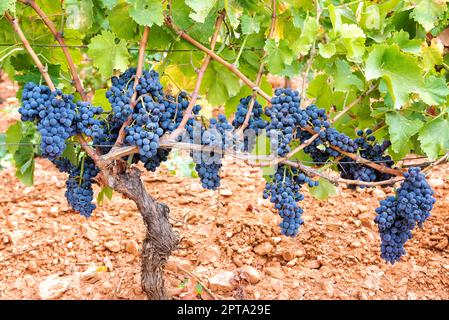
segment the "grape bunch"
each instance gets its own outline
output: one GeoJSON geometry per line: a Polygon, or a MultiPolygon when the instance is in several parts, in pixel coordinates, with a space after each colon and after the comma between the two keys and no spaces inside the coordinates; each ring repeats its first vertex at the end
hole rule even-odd
{"type": "MultiPolygon", "coordinates": [[[[243,145],[239,149],[247,152],[251,151],[255,145],[256,137],[261,134],[261,130],[265,129],[267,125],[267,121],[262,118],[263,113],[263,109],[261,105],[254,99],[254,104],[252,110],[250,118],[249,116],[248,126],[244,129],[243,134],[244,134],[243,145]]],[[[245,120],[248,110],[248,106],[253,96],[248,96],[248,97],[240,99],[240,103],[237,107],[234,120],[232,122],[232,126],[236,129],[240,128],[243,124],[245,120]]]]}
{"type": "Polygon", "coordinates": [[[60,156],[63,152],[66,146],[66,140],[76,133],[74,128],[76,119],[75,105],[73,101],[73,96],[64,94],[58,89],[53,92],[46,86],[38,85],[30,82],[26,84],[23,91],[22,100],[23,105],[19,108],[19,112],[23,121],[37,121],[37,128],[41,136],[41,146],[42,156],[51,160],[60,156]]]}
{"type": "Polygon", "coordinates": [[[231,134],[233,127],[229,123],[224,115],[220,114],[217,119],[213,118],[210,120],[209,127],[206,129],[203,123],[199,121],[194,121],[192,125],[186,129],[190,136],[190,143],[199,144],[203,146],[217,149],[221,149],[219,153],[213,150],[193,150],[191,153],[194,163],[196,163],[195,168],[200,178],[201,183],[204,188],[212,190],[216,190],[220,185],[220,179],[219,172],[222,166],[222,159],[224,155],[224,151],[227,146],[227,142],[233,134],[231,134]]]}
{"type": "Polygon", "coordinates": [[[134,92],[133,87],[133,80],[136,72],[136,68],[130,68],[118,77],[112,77],[111,81],[112,85],[106,93],[106,97],[111,104],[112,112],[112,119],[110,120],[116,121],[121,124],[128,118],[132,111],[131,108],[130,103],[134,92]]]}
{"type": "Polygon", "coordinates": [[[303,173],[294,168],[290,168],[282,165],[278,167],[278,168],[275,174],[271,176],[271,182],[266,183],[263,195],[264,199],[269,199],[274,205],[283,221],[279,225],[281,228],[281,233],[284,235],[293,237],[297,235],[299,231],[299,227],[304,223],[301,217],[303,209],[299,207],[298,202],[304,199],[304,195],[300,192],[303,184],[307,183],[311,187],[317,186],[318,182],[312,180],[303,173]]]}
{"type": "Polygon", "coordinates": [[[99,137],[103,135],[103,129],[104,131],[103,123],[98,119],[94,117],[103,113],[103,108],[99,107],[92,106],[91,103],[79,101],[76,105],[76,114],[75,121],[77,129],[77,132],[94,138],[94,139],[99,137]]]}
{"type": "MultiPolygon", "coordinates": [[[[390,141],[385,141],[381,144],[377,144],[375,137],[371,134],[373,133],[371,129],[364,130],[366,131],[361,130],[357,131],[358,138],[354,140],[356,146],[356,151],[365,159],[380,163],[390,168],[392,167],[394,163],[389,155],[384,155],[386,150],[390,145],[390,141]]],[[[345,179],[358,180],[368,182],[388,180],[392,176],[389,174],[381,172],[362,164],[357,163],[348,157],[343,157],[338,166],[338,168],[341,173],[341,177],[345,179]]],[[[355,185],[349,185],[350,188],[355,188],[355,185]]]]}
{"type": "Polygon", "coordinates": [[[418,167],[411,167],[404,175],[405,180],[401,184],[400,188],[396,191],[396,196],[391,196],[384,200],[380,201],[380,205],[376,210],[377,215],[375,219],[380,234],[381,242],[381,257],[388,262],[392,264],[399,260],[406,253],[404,247],[405,242],[412,238],[412,231],[417,224],[420,228],[429,216],[435,202],[434,193],[418,167]]]}
{"type": "Polygon", "coordinates": [[[92,187],[93,181],[92,179],[97,175],[99,171],[91,158],[85,158],[82,162],[81,169],[72,164],[68,159],[62,158],[53,159],[52,161],[61,172],[64,172],[69,174],[66,184],[66,190],[65,195],[70,206],[82,215],[89,218],[96,207],[92,202],[94,193],[92,187]]]}
{"type": "Polygon", "coordinates": [[[276,153],[280,156],[284,156],[291,150],[289,145],[293,138],[296,126],[306,122],[306,120],[302,118],[303,113],[300,108],[300,99],[298,91],[296,91],[289,89],[277,88],[275,91],[275,95],[271,100],[271,107],[269,107],[265,110],[266,115],[270,117],[270,121],[266,127],[267,134],[270,139],[271,147],[277,147],[276,153]]]}

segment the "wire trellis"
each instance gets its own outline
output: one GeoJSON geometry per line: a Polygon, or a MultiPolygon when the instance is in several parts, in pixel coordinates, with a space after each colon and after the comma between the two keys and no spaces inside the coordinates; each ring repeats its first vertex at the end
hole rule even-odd
{"type": "MultiPolygon", "coordinates": [[[[396,160],[395,159],[389,160],[370,160],[370,162],[377,163],[386,163],[392,161],[397,162],[401,162],[419,160],[424,160],[422,159],[430,160],[425,156],[417,156],[415,157],[408,157],[396,160]]],[[[324,162],[316,161],[301,160],[301,163],[308,164],[322,165],[329,164],[347,164],[360,163],[355,161],[328,161],[324,162]]],[[[87,146],[94,147],[107,148],[109,147],[111,148],[115,145],[111,144],[82,144],[75,142],[67,142],[67,144],[79,146],[87,146]]],[[[0,146],[6,147],[9,146],[40,146],[40,143],[0,143],[0,146]]]]}
{"type": "MultiPolygon", "coordinates": [[[[64,45],[54,44],[36,43],[32,44],[31,42],[31,46],[37,47],[48,48],[60,48],[65,47],[71,49],[88,49],[88,45],[64,45]]],[[[203,52],[198,49],[146,49],[146,52],[162,53],[177,52],[203,52]]],[[[23,43],[0,43],[0,47],[9,47],[18,46],[23,47],[23,43]]],[[[245,51],[263,51],[263,48],[248,47],[241,50],[245,51]]],[[[130,51],[139,51],[139,47],[132,47],[127,49],[130,51]]]]}

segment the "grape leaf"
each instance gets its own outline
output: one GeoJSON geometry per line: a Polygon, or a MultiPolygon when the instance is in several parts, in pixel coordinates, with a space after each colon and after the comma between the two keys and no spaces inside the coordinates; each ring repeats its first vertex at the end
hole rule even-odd
{"type": "Polygon", "coordinates": [[[101,2],[103,5],[103,7],[105,7],[110,10],[112,9],[118,4],[119,0],[101,0],[101,2]]]}
{"type": "Polygon", "coordinates": [[[22,127],[21,122],[17,122],[11,125],[10,125],[6,132],[6,139],[7,148],[9,153],[13,154],[18,150],[19,146],[19,142],[21,141],[22,137],[22,127]]]}
{"type": "Polygon", "coordinates": [[[383,78],[387,84],[388,90],[393,100],[396,109],[400,109],[408,100],[408,95],[412,92],[416,91],[423,83],[421,74],[417,59],[411,55],[401,52],[399,46],[395,45],[390,45],[383,44],[379,45],[375,45],[372,51],[370,52],[366,62],[365,78],[368,80],[379,78],[383,78]]]}
{"type": "Polygon", "coordinates": [[[197,22],[204,23],[205,20],[209,13],[216,4],[218,0],[210,0],[206,1],[200,0],[186,0],[185,2],[188,6],[194,10],[194,12],[191,12],[189,16],[194,20],[197,22]]]}
{"type": "Polygon", "coordinates": [[[251,17],[247,15],[243,15],[241,18],[242,33],[246,35],[251,34],[258,33],[260,30],[260,24],[255,17],[251,17]]]}
{"type": "Polygon", "coordinates": [[[436,39],[432,39],[431,44],[429,47],[425,42],[422,48],[422,61],[423,69],[426,71],[433,69],[435,65],[442,65],[443,63],[443,52],[444,48],[443,44],[439,41],[436,41],[436,39]]]}
{"type": "Polygon", "coordinates": [[[92,104],[95,106],[101,106],[105,112],[106,112],[111,110],[111,105],[109,101],[106,97],[106,92],[109,90],[107,89],[98,89],[97,91],[96,89],[94,96],[92,100],[92,104]]]}
{"type": "Polygon", "coordinates": [[[302,29],[301,35],[296,42],[292,43],[291,46],[292,50],[296,53],[299,53],[303,55],[307,54],[315,40],[318,34],[319,25],[315,17],[309,16],[304,22],[302,29]]]}
{"type": "Polygon", "coordinates": [[[16,177],[23,183],[27,186],[32,186],[34,179],[34,150],[32,145],[28,144],[30,141],[21,140],[24,144],[20,145],[18,149],[14,154],[14,158],[16,169],[16,177]]]}
{"type": "Polygon", "coordinates": [[[449,89],[447,85],[444,77],[440,77],[431,75],[424,79],[424,86],[419,87],[418,92],[421,98],[426,104],[431,105],[439,105],[445,103],[446,99],[449,94],[449,89]]]}
{"type": "Polygon", "coordinates": [[[97,199],[98,204],[100,205],[104,203],[105,197],[111,200],[113,195],[113,189],[108,186],[104,186],[100,191],[98,194],[97,199]]]}
{"type": "Polygon", "coordinates": [[[109,78],[112,74],[114,70],[119,70],[124,71],[128,68],[129,56],[125,40],[120,40],[117,44],[115,41],[116,38],[113,32],[107,31],[102,31],[102,33],[92,38],[90,43],[88,46],[88,54],[93,59],[93,63],[99,70],[103,76],[109,78]]]}
{"type": "Polygon", "coordinates": [[[163,9],[162,2],[158,0],[125,0],[129,5],[130,3],[129,14],[137,24],[145,26],[151,26],[154,24],[160,26],[164,23],[163,9]]]}
{"type": "Polygon", "coordinates": [[[15,6],[16,0],[4,0],[0,1],[0,15],[2,15],[5,11],[9,11],[14,14],[15,12],[15,6]]]}
{"type": "Polygon", "coordinates": [[[327,111],[333,104],[333,93],[329,83],[331,78],[326,74],[322,74],[315,77],[309,84],[307,90],[307,96],[311,98],[316,98],[315,104],[321,108],[325,108],[327,111]]]}
{"type": "Polygon", "coordinates": [[[65,10],[67,14],[66,27],[69,29],[84,31],[88,30],[93,24],[93,5],[92,0],[67,0],[63,2],[64,4],[65,10]]]}
{"type": "Polygon", "coordinates": [[[326,44],[319,43],[318,45],[319,51],[318,51],[321,56],[328,59],[329,58],[331,58],[336,52],[336,47],[334,43],[330,42],[326,44]]]}
{"type": "Polygon", "coordinates": [[[277,44],[274,39],[267,39],[265,43],[265,50],[267,54],[265,60],[267,64],[267,68],[271,73],[276,74],[280,73],[286,66],[291,64],[294,58],[294,54],[290,48],[288,42],[284,40],[280,40],[277,44]]]}
{"type": "Polygon", "coordinates": [[[126,39],[131,39],[135,36],[137,28],[137,24],[130,19],[128,4],[123,3],[114,7],[109,13],[107,18],[112,31],[119,37],[126,39]],[[127,23],[123,23],[123,21],[127,21],[127,23]]]}
{"type": "Polygon", "coordinates": [[[323,178],[319,178],[318,183],[319,181],[319,185],[315,187],[310,188],[309,186],[309,190],[310,194],[317,199],[322,200],[327,200],[330,196],[337,195],[337,190],[335,186],[327,180],[323,178]]]}
{"type": "Polygon", "coordinates": [[[419,39],[409,39],[409,35],[406,31],[402,30],[398,31],[400,32],[395,32],[391,39],[390,43],[395,43],[400,47],[402,51],[416,54],[420,53],[421,49],[421,45],[423,41],[419,39]]]}
{"type": "Polygon", "coordinates": [[[335,63],[334,82],[334,87],[335,91],[343,91],[345,92],[351,89],[353,86],[359,90],[363,90],[363,81],[353,74],[350,66],[347,62],[341,59],[337,59],[335,63]]]}
{"type": "Polygon", "coordinates": [[[437,159],[440,154],[446,153],[449,149],[449,120],[440,117],[428,123],[420,130],[418,140],[420,141],[422,149],[431,161],[437,159]]]}
{"type": "Polygon", "coordinates": [[[240,88],[240,84],[239,80],[235,75],[218,63],[212,62],[209,66],[204,76],[202,84],[202,90],[207,91],[207,99],[210,104],[215,105],[221,105],[225,103],[229,98],[235,96],[239,92],[240,88]]]}
{"type": "Polygon", "coordinates": [[[385,122],[388,126],[388,130],[390,135],[390,140],[392,144],[392,150],[396,153],[401,155],[410,152],[409,146],[406,142],[410,141],[410,138],[419,132],[419,131],[423,125],[421,121],[416,119],[412,120],[402,115],[398,112],[391,112],[386,114],[385,122]]]}
{"type": "Polygon", "coordinates": [[[416,21],[423,26],[426,31],[430,31],[435,25],[439,18],[443,15],[447,8],[446,0],[406,0],[407,3],[415,6],[410,16],[416,21]]]}

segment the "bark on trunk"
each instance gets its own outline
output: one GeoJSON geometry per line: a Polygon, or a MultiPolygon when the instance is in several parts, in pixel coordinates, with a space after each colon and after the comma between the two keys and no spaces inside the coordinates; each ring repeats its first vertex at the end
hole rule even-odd
{"type": "Polygon", "coordinates": [[[121,193],[132,200],[136,203],[144,221],[147,230],[142,249],[141,284],[143,290],[149,299],[168,299],[164,287],[163,268],[172,251],[176,248],[179,241],[178,235],[172,229],[169,219],[169,207],[162,203],[157,202],[147,193],[144,185],[140,177],[141,173],[139,169],[135,168],[131,168],[123,173],[108,176],[108,184],[115,190],[121,193]]]}

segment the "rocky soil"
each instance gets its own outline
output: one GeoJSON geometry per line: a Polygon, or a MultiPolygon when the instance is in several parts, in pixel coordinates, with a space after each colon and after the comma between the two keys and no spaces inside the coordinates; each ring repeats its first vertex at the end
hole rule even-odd
{"type": "MultiPolygon", "coordinates": [[[[203,190],[197,179],[171,176],[165,168],[161,168],[155,173],[145,173],[143,177],[148,191],[158,200],[170,205],[172,224],[182,238],[179,247],[169,261],[166,270],[166,284],[172,297],[178,299],[449,299],[449,165],[440,166],[430,173],[430,181],[436,192],[437,203],[424,228],[415,231],[414,238],[406,244],[407,255],[398,263],[389,266],[379,258],[379,237],[373,220],[378,201],[392,192],[392,188],[355,190],[339,187],[339,194],[326,201],[314,200],[307,192],[303,202],[305,223],[299,235],[293,239],[280,236],[277,225],[280,220],[269,202],[261,198],[264,182],[260,169],[247,167],[242,163],[233,163],[228,159],[222,174],[223,182],[219,192],[203,190]]],[[[140,248],[144,234],[143,222],[134,203],[115,193],[113,200],[99,205],[91,218],[84,218],[70,209],[65,200],[65,174],[59,173],[47,160],[37,159],[34,187],[26,187],[16,179],[13,167],[0,171],[0,299],[145,299],[140,287],[140,248]]],[[[18,103],[12,96],[15,90],[9,82],[1,82],[0,96],[4,101],[0,106],[0,132],[19,117],[11,106],[18,103]]]]}

